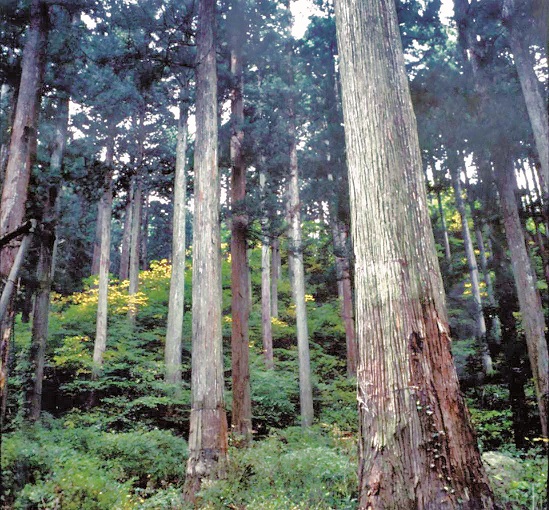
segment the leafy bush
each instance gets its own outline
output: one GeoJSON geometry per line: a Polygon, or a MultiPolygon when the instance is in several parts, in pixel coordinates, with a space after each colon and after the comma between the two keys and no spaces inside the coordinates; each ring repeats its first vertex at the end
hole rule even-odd
{"type": "Polygon", "coordinates": [[[312,508],[317,509],[356,509],[356,470],[354,462],[336,446],[334,440],[316,428],[306,432],[296,427],[280,431],[244,450],[231,449],[229,456],[228,479],[207,483],[200,494],[202,508],[209,508],[213,509],[230,507],[264,509],[312,508]]]}

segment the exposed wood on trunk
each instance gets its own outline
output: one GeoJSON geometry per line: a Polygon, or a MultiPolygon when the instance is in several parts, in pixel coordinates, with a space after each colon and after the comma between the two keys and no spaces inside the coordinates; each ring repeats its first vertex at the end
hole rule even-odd
{"type": "Polygon", "coordinates": [[[499,195],[506,235],[508,243],[524,330],[540,413],[540,419],[543,435],[548,436],[549,392],[549,361],[547,345],[545,334],[545,323],[541,301],[536,285],[536,277],[531,264],[526,247],[515,196],[516,184],[513,162],[509,154],[499,152],[495,155],[495,171],[496,183],[499,195]]]}
{"type": "Polygon", "coordinates": [[[494,505],[467,410],[461,394],[452,358],[442,284],[428,210],[417,131],[405,69],[395,5],[392,0],[340,0],[335,4],[350,185],[352,234],[355,253],[355,283],[357,336],[359,348],[357,375],[360,428],[359,507],[366,509],[492,509],[494,505]],[[387,207],[387,196],[391,198],[391,207],[387,207]]]}
{"type": "MultiPolygon", "coordinates": [[[[104,355],[107,343],[108,313],[108,294],[111,240],[111,223],[113,192],[113,184],[114,134],[111,130],[107,144],[105,163],[106,169],[104,179],[104,188],[99,207],[102,216],[101,235],[101,245],[98,290],[98,305],[96,321],[96,333],[94,345],[92,377],[95,380],[100,376],[102,368],[104,355]]],[[[89,402],[93,403],[94,397],[92,394],[89,402]]]]}
{"type": "Polygon", "coordinates": [[[172,270],[170,282],[170,288],[165,351],[165,362],[166,368],[165,379],[167,383],[176,385],[176,393],[180,393],[182,350],[183,322],[184,318],[185,278],[185,236],[186,176],[187,123],[189,104],[182,98],[179,108],[179,115],[176,154],[176,161],[174,185],[173,226],[172,251],[172,270]]]}
{"type": "Polygon", "coordinates": [[[195,195],[193,260],[192,317],[192,357],[191,402],[189,448],[184,493],[185,501],[194,502],[203,480],[225,477],[228,442],[227,435],[227,423],[223,397],[224,381],[221,317],[221,266],[219,212],[220,191],[217,148],[218,140],[216,49],[215,38],[215,0],[200,0],[198,14],[196,85],[195,195]]]}
{"type": "Polygon", "coordinates": [[[231,31],[231,60],[230,69],[232,77],[231,104],[231,131],[230,148],[231,170],[231,205],[232,209],[231,224],[231,311],[232,315],[231,332],[232,378],[232,408],[231,431],[244,446],[252,440],[252,427],[249,358],[249,339],[248,324],[250,307],[249,272],[247,245],[248,217],[243,209],[246,196],[246,167],[243,160],[242,147],[244,139],[243,71],[242,56],[243,38],[246,32],[241,0],[236,0],[230,15],[231,31]]]}

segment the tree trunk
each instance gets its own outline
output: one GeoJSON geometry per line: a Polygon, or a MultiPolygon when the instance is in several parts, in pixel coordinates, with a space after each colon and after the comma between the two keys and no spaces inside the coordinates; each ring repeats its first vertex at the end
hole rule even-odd
{"type": "Polygon", "coordinates": [[[537,397],[543,436],[548,436],[549,390],[549,362],[547,344],[545,334],[545,323],[540,296],[536,288],[536,277],[530,262],[520,221],[515,193],[516,185],[513,161],[509,155],[499,152],[494,155],[496,185],[498,190],[505,229],[517,291],[522,320],[537,397]]]}
{"type": "Polygon", "coordinates": [[[493,509],[493,500],[452,360],[442,283],[428,211],[416,125],[409,92],[394,2],[390,0],[339,0],[336,4],[336,21],[340,54],[344,112],[350,186],[352,231],[355,256],[356,319],[359,354],[357,371],[360,430],[359,507],[373,509],[493,509]],[[387,197],[391,197],[391,207],[387,206],[387,197]]]}
{"type": "Polygon", "coordinates": [[[100,271],[101,252],[102,230],[104,224],[103,213],[103,204],[100,198],[98,205],[98,209],[96,221],[96,225],[92,256],[91,269],[91,276],[98,276],[100,271]]]}
{"type": "MultiPolygon", "coordinates": [[[[271,298],[271,248],[267,231],[267,218],[262,218],[262,230],[263,236],[261,248],[262,248],[261,269],[262,273],[261,286],[261,304],[262,332],[263,352],[266,369],[274,369],[273,344],[271,314],[272,309],[271,298]]],[[[261,168],[259,176],[262,192],[264,192],[266,184],[266,174],[261,168]]]]}
{"type": "Polygon", "coordinates": [[[194,502],[203,480],[225,477],[228,442],[227,435],[227,423],[223,397],[224,381],[221,317],[221,270],[220,247],[219,204],[220,193],[217,148],[218,141],[216,48],[215,37],[215,0],[200,0],[198,16],[196,89],[195,193],[192,306],[192,363],[189,449],[184,492],[186,501],[194,502]]]}
{"type": "Polygon", "coordinates": [[[271,255],[272,253],[271,262],[271,316],[274,318],[278,318],[278,281],[280,276],[281,260],[280,252],[279,239],[275,238],[272,242],[271,247],[271,255]]]}
{"type": "Polygon", "coordinates": [[[135,190],[132,202],[132,220],[130,250],[129,277],[129,287],[128,291],[130,298],[130,303],[128,313],[128,318],[132,326],[135,326],[137,311],[136,303],[132,301],[132,297],[137,294],[139,286],[139,273],[140,265],[141,229],[143,194],[143,182],[141,176],[137,175],[136,179],[135,190]]]}
{"type": "Polygon", "coordinates": [[[350,378],[356,376],[357,356],[357,350],[354,319],[353,314],[353,308],[352,289],[349,258],[347,246],[348,230],[346,225],[337,218],[337,212],[332,210],[332,233],[336,268],[338,284],[338,293],[340,301],[341,315],[345,330],[346,336],[346,348],[347,374],[350,378]]]}
{"type": "MultiPolygon", "coordinates": [[[[48,27],[48,8],[46,3],[40,0],[33,0],[30,9],[30,24],[23,53],[22,72],[9,150],[9,156],[6,168],[0,207],[0,237],[13,230],[23,222],[27,197],[27,190],[30,177],[32,164],[36,155],[37,131],[36,123],[44,69],[48,27]]],[[[5,278],[9,273],[17,252],[17,246],[13,244],[4,248],[0,253],[0,278],[5,278]]]]}
{"type": "Polygon", "coordinates": [[[481,351],[483,371],[485,375],[489,375],[493,373],[493,365],[486,341],[486,326],[482,306],[479,281],[479,274],[468,222],[468,218],[462,194],[462,189],[460,176],[461,170],[455,155],[451,155],[448,160],[454,192],[456,207],[460,216],[462,225],[462,233],[471,284],[471,291],[473,299],[473,316],[476,326],[476,338],[481,351]]]}
{"type": "Polygon", "coordinates": [[[143,194],[142,204],[141,211],[142,218],[140,236],[140,251],[139,255],[140,259],[140,265],[141,269],[145,270],[149,270],[148,259],[148,239],[149,217],[149,192],[143,194]]]}
{"type": "Polygon", "coordinates": [[[520,16],[514,0],[504,0],[503,10],[504,22],[508,29],[508,38],[519,78],[528,113],[541,166],[541,174],[543,178],[543,191],[546,204],[549,200],[549,122],[547,112],[547,101],[534,70],[534,63],[530,53],[525,34],[515,24],[520,16]]]}
{"type": "MultiPolygon", "coordinates": [[[[59,210],[58,203],[58,188],[52,186],[44,205],[40,238],[40,250],[37,274],[38,286],[35,302],[32,329],[32,342],[30,356],[31,365],[34,369],[34,377],[32,387],[27,388],[27,408],[29,420],[33,422],[39,420],[42,404],[42,387],[45,363],[45,356],[49,322],[50,295],[52,280],[53,254],[55,242],[55,233],[59,210]]],[[[58,108],[58,124],[55,130],[55,137],[51,146],[50,173],[54,182],[59,181],[65,149],[69,117],[69,96],[60,100],[58,108]]]]}
{"type": "Polygon", "coordinates": [[[132,221],[133,205],[131,197],[132,197],[133,192],[131,183],[128,192],[128,197],[125,209],[121,254],[120,261],[119,278],[121,281],[129,279],[130,250],[132,221]]]}
{"type": "Polygon", "coordinates": [[[170,282],[170,288],[165,351],[165,362],[166,368],[165,379],[167,383],[176,385],[176,393],[180,393],[182,350],[182,335],[184,315],[185,279],[185,240],[186,170],[187,130],[188,112],[188,101],[180,102],[176,154],[176,162],[174,187],[173,226],[172,251],[172,270],[170,282]]]}
{"type": "Polygon", "coordinates": [[[249,284],[249,268],[247,250],[247,240],[248,218],[243,209],[246,196],[246,168],[243,160],[242,145],[244,138],[243,126],[244,122],[243,94],[242,38],[246,31],[243,21],[244,14],[242,10],[241,1],[234,2],[230,20],[232,28],[231,47],[231,71],[233,87],[231,93],[231,133],[230,148],[231,170],[231,204],[232,208],[231,225],[231,294],[232,325],[231,344],[232,366],[232,410],[231,431],[243,445],[247,445],[252,439],[251,399],[250,389],[248,324],[250,307],[249,284]]]}
{"type": "MultiPolygon", "coordinates": [[[[301,423],[302,427],[311,427],[314,417],[309,345],[309,341],[305,295],[305,281],[303,260],[299,188],[299,184],[294,99],[291,94],[288,101],[288,136],[290,147],[290,166],[289,170],[287,214],[289,226],[288,233],[288,260],[293,300],[295,304],[299,368],[300,404],[301,423]]],[[[294,93],[292,62],[293,47],[289,44],[288,61],[290,94],[294,93]]]]}
{"type": "Polygon", "coordinates": [[[445,253],[445,258],[448,265],[450,265],[452,261],[451,250],[449,240],[448,230],[447,226],[441,198],[441,193],[438,188],[436,193],[437,199],[439,215],[443,232],[443,237],[445,253]]]}
{"type": "MultiPolygon", "coordinates": [[[[104,354],[107,342],[108,300],[109,271],[110,267],[111,223],[113,192],[113,182],[114,134],[111,133],[107,142],[105,165],[107,169],[104,178],[104,189],[99,208],[102,219],[101,232],[101,246],[99,272],[98,303],[96,322],[96,335],[94,345],[92,377],[93,380],[98,379],[101,373],[104,354]]],[[[89,401],[93,403],[94,397],[93,393],[89,401]]]]}

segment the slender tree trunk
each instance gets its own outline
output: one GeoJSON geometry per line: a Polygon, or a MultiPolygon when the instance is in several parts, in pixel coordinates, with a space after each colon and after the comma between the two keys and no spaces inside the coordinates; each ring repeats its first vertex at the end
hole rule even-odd
{"type": "Polygon", "coordinates": [[[187,502],[194,502],[203,480],[225,477],[228,442],[227,435],[227,423],[223,396],[224,382],[221,318],[221,270],[220,247],[219,206],[220,193],[217,148],[218,143],[216,45],[215,40],[215,0],[200,0],[198,16],[196,88],[195,196],[193,263],[193,277],[191,410],[190,421],[189,450],[184,491],[187,502]]]}
{"type": "MultiPolygon", "coordinates": [[[[299,184],[294,99],[291,95],[288,100],[288,135],[290,146],[290,172],[288,184],[288,195],[287,214],[289,226],[288,233],[288,259],[293,300],[296,307],[296,321],[299,367],[300,405],[301,425],[305,427],[311,427],[314,417],[310,360],[309,341],[305,295],[305,280],[303,260],[299,188],[299,184]]],[[[293,94],[292,54],[293,50],[289,44],[288,61],[290,94],[293,94]]]]}
{"type": "Polygon", "coordinates": [[[132,197],[133,191],[131,184],[128,193],[128,197],[125,209],[123,232],[121,252],[119,276],[121,281],[129,279],[130,247],[131,241],[131,236],[133,205],[131,197],[132,197]]]}
{"type": "MultiPolygon", "coordinates": [[[[262,247],[261,269],[262,273],[261,286],[261,306],[262,328],[262,336],[263,352],[266,369],[274,369],[273,344],[271,314],[272,309],[271,296],[271,248],[267,230],[268,218],[262,217],[262,231],[263,235],[261,249],[262,247]]],[[[263,194],[265,193],[266,183],[266,174],[261,167],[259,171],[260,186],[263,194]]]]}
{"type": "MultiPolygon", "coordinates": [[[[32,341],[30,357],[31,365],[34,369],[33,387],[27,388],[27,408],[29,420],[33,422],[39,420],[42,406],[42,386],[44,373],[46,345],[48,335],[49,321],[50,295],[52,280],[53,254],[55,242],[55,233],[59,210],[58,203],[58,187],[51,187],[48,198],[44,205],[42,224],[40,235],[40,250],[37,274],[38,286],[35,302],[32,329],[32,341]]],[[[55,137],[52,144],[50,162],[50,174],[54,180],[59,180],[65,149],[69,117],[69,96],[60,101],[58,109],[58,123],[55,130],[55,137]]]]}
{"type": "Polygon", "coordinates": [[[143,195],[143,182],[141,177],[137,175],[136,179],[135,190],[132,202],[132,223],[130,249],[129,278],[129,287],[128,291],[130,298],[130,304],[128,312],[128,318],[132,326],[135,326],[137,311],[137,305],[132,301],[132,297],[138,293],[139,283],[140,255],[141,239],[141,227],[143,195]]]}
{"type": "Polygon", "coordinates": [[[409,92],[394,2],[390,0],[339,0],[335,5],[340,58],[351,202],[351,219],[355,258],[356,319],[359,354],[357,371],[360,430],[359,507],[373,509],[493,509],[493,500],[452,360],[442,283],[428,211],[416,125],[409,92]],[[391,197],[391,207],[387,207],[387,197],[391,197]]]}
{"type": "Polygon", "coordinates": [[[272,240],[271,248],[271,316],[274,318],[278,318],[278,281],[280,276],[281,260],[280,252],[279,239],[276,238],[272,240]]]}
{"type": "Polygon", "coordinates": [[[545,322],[540,297],[536,287],[536,277],[530,262],[520,221],[515,193],[516,185],[513,162],[509,154],[502,154],[498,152],[495,156],[495,172],[496,184],[500,198],[500,202],[517,291],[523,325],[537,397],[543,436],[548,436],[549,390],[549,361],[547,345],[545,334],[545,322]]]}
{"type": "MultiPolygon", "coordinates": [[[[113,182],[114,136],[111,132],[107,145],[105,162],[106,170],[104,182],[104,189],[99,208],[101,212],[102,221],[101,232],[101,247],[99,273],[98,300],[98,305],[96,323],[96,333],[94,345],[92,376],[93,381],[98,379],[101,373],[107,341],[108,301],[108,294],[110,259],[111,237],[111,223],[113,192],[113,182]]],[[[90,401],[93,405],[94,397],[92,393],[90,401]]]]}
{"type": "Polygon", "coordinates": [[[462,233],[471,284],[471,291],[473,299],[473,316],[476,326],[476,337],[481,351],[483,371],[486,375],[493,374],[493,366],[491,357],[486,342],[486,326],[483,312],[480,292],[479,275],[478,268],[468,223],[468,218],[462,194],[462,189],[460,177],[460,167],[455,156],[451,156],[448,160],[454,191],[456,207],[460,216],[462,225],[462,233]]]}
{"type": "Polygon", "coordinates": [[[165,360],[166,370],[165,379],[167,383],[177,385],[177,392],[180,393],[182,350],[182,335],[184,315],[185,279],[185,232],[186,178],[186,159],[187,139],[188,101],[180,102],[176,154],[176,162],[174,188],[173,225],[172,252],[172,264],[165,350],[165,360]]]}
{"type": "Polygon", "coordinates": [[[341,315],[345,330],[346,336],[346,348],[347,374],[350,378],[356,376],[357,356],[357,349],[353,311],[352,287],[350,271],[350,266],[347,245],[348,231],[346,225],[336,218],[338,212],[332,211],[332,233],[336,268],[338,284],[338,293],[340,301],[341,315]]]}
{"type": "Polygon", "coordinates": [[[98,276],[100,271],[101,250],[102,232],[102,228],[104,224],[102,203],[100,198],[98,205],[98,209],[96,223],[96,227],[93,247],[91,267],[91,276],[98,276]]]}
{"type": "Polygon", "coordinates": [[[246,196],[246,168],[243,160],[242,145],[244,138],[243,123],[244,125],[242,46],[246,29],[243,20],[244,15],[241,2],[233,2],[233,9],[231,17],[232,32],[231,43],[231,71],[233,87],[231,93],[231,134],[230,147],[231,169],[231,203],[232,207],[231,230],[231,286],[232,298],[231,302],[232,318],[231,350],[232,356],[232,412],[231,431],[246,446],[252,438],[251,399],[250,388],[248,323],[250,307],[249,285],[249,268],[247,250],[247,240],[248,218],[243,209],[246,196]]]}
{"type": "Polygon", "coordinates": [[[445,258],[448,265],[450,265],[452,261],[452,258],[450,245],[447,225],[442,203],[440,190],[437,189],[436,196],[437,194],[437,200],[439,215],[443,232],[443,237],[445,253],[445,258]]]}
{"type": "Polygon", "coordinates": [[[140,236],[140,265],[141,269],[145,270],[149,269],[148,260],[148,240],[149,218],[149,192],[143,194],[142,205],[141,210],[142,218],[140,236]]]}

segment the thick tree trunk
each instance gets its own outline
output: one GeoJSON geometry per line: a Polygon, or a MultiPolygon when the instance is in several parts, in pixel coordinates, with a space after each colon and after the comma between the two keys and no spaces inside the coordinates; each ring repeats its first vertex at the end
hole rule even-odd
{"type": "MultiPolygon", "coordinates": [[[[33,0],[30,9],[30,24],[23,53],[22,72],[9,150],[9,156],[5,173],[0,208],[0,237],[13,230],[23,222],[27,197],[27,190],[31,172],[31,166],[36,154],[37,132],[36,120],[42,83],[48,26],[48,8],[46,3],[40,0],[33,0]]],[[[9,273],[17,252],[17,245],[11,245],[0,251],[0,277],[5,278],[9,273]]]]}
{"type": "Polygon", "coordinates": [[[180,103],[179,110],[179,115],[176,154],[176,162],[174,187],[173,226],[172,251],[172,271],[171,275],[165,351],[165,362],[166,368],[165,379],[167,383],[177,385],[177,394],[180,390],[181,374],[183,323],[184,317],[185,277],[185,251],[186,245],[185,232],[186,178],[186,160],[187,138],[188,102],[180,103]]]}
{"type": "Polygon", "coordinates": [[[442,284],[428,212],[417,132],[406,75],[394,1],[390,0],[339,0],[335,6],[340,57],[351,201],[351,216],[355,263],[356,320],[359,355],[357,372],[360,427],[359,507],[373,509],[493,509],[493,500],[452,360],[442,284]]]}
{"type": "Polygon", "coordinates": [[[247,444],[252,440],[252,427],[249,358],[249,340],[248,325],[250,306],[249,279],[249,268],[247,250],[247,238],[248,218],[243,210],[246,193],[246,169],[242,153],[242,145],[244,138],[243,126],[244,122],[243,94],[242,38],[246,30],[242,23],[244,14],[239,1],[233,3],[233,10],[231,14],[232,29],[231,46],[231,71],[233,87],[231,93],[231,134],[230,147],[231,169],[231,203],[232,207],[231,228],[231,294],[232,326],[231,343],[232,365],[232,411],[231,430],[240,443],[247,444]]]}
{"type": "Polygon", "coordinates": [[[194,502],[203,480],[225,477],[228,442],[227,423],[223,396],[224,382],[221,317],[221,279],[219,201],[220,196],[217,147],[218,142],[217,113],[217,84],[215,26],[215,0],[200,0],[198,16],[196,90],[195,192],[193,266],[193,276],[191,412],[190,419],[189,451],[184,492],[186,501],[194,502]]]}
{"type": "Polygon", "coordinates": [[[481,349],[482,363],[484,373],[488,375],[493,373],[493,365],[486,341],[486,325],[483,312],[481,299],[478,268],[468,222],[468,218],[462,194],[462,189],[460,175],[460,166],[455,156],[451,156],[448,161],[454,190],[456,208],[460,216],[462,225],[462,233],[465,251],[469,272],[473,302],[473,316],[476,326],[476,336],[479,347],[481,349]]]}
{"type": "Polygon", "coordinates": [[[119,277],[121,281],[129,279],[130,249],[131,239],[132,217],[133,210],[131,197],[133,193],[132,185],[128,191],[128,197],[125,209],[122,241],[120,262],[119,277]]]}
{"type": "MultiPolygon", "coordinates": [[[[107,169],[105,174],[104,183],[104,189],[99,208],[102,219],[101,232],[101,247],[99,273],[98,296],[98,305],[96,321],[96,333],[94,345],[92,376],[94,380],[100,376],[102,368],[104,354],[107,342],[108,300],[109,271],[110,267],[111,223],[113,192],[113,182],[114,134],[111,134],[107,144],[105,163],[107,169]]],[[[93,403],[94,398],[92,394],[90,401],[93,403]]]]}
{"type": "Polygon", "coordinates": [[[513,161],[509,154],[499,152],[494,154],[496,184],[499,195],[505,229],[517,291],[522,320],[537,397],[543,436],[548,437],[549,392],[549,361],[547,345],[545,334],[545,323],[541,301],[536,285],[536,277],[529,258],[521,225],[515,193],[516,185],[513,161]]]}
{"type": "MultiPolygon", "coordinates": [[[[32,342],[30,356],[30,361],[34,371],[34,376],[31,387],[27,389],[27,405],[28,419],[33,422],[39,420],[42,404],[42,385],[44,373],[46,345],[48,335],[49,321],[50,295],[52,280],[53,254],[55,242],[55,233],[59,210],[58,203],[58,190],[55,186],[49,190],[49,195],[44,205],[42,224],[42,229],[40,235],[40,250],[37,274],[38,286],[35,302],[32,329],[32,342]]],[[[54,180],[59,180],[65,149],[69,117],[69,96],[59,102],[57,125],[55,131],[55,137],[51,146],[50,173],[54,180]]]]}

